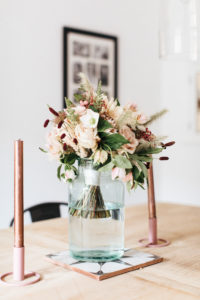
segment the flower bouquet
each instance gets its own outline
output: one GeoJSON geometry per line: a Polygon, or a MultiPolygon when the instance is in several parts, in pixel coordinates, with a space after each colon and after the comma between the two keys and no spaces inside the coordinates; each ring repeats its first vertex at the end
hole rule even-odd
{"type": "MultiPolygon", "coordinates": [[[[92,161],[95,170],[100,172],[111,171],[113,181],[118,179],[127,184],[127,190],[135,189],[139,186],[144,189],[144,184],[147,179],[147,171],[148,165],[153,159],[152,155],[161,153],[166,147],[174,144],[174,142],[164,144],[161,137],[156,136],[148,128],[151,123],[166,112],[166,109],[150,117],[146,116],[138,110],[136,104],[121,106],[118,99],[108,98],[106,94],[102,92],[101,81],[95,91],[85,75],[81,73],[80,76],[81,80],[79,94],[75,94],[76,104],[65,97],[66,107],[61,111],[57,111],[50,107],[49,110],[53,116],[52,120],[47,119],[44,124],[46,128],[50,121],[52,126],[47,138],[47,151],[40,148],[43,151],[48,153],[50,157],[59,161],[60,163],[57,170],[57,177],[67,182],[72,182],[78,174],[77,164],[86,159],[92,161]]],[[[87,206],[97,207],[101,207],[101,214],[96,215],[95,211],[92,212],[94,218],[109,216],[109,211],[106,210],[99,186],[94,184],[88,184],[88,188],[84,191],[75,208],[70,210],[70,214],[75,215],[83,215],[83,208],[87,206]]],[[[160,160],[167,160],[169,157],[159,157],[160,160]]]]}

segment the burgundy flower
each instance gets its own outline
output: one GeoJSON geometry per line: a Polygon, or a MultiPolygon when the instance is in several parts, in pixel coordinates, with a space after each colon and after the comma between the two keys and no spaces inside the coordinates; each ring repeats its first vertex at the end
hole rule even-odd
{"type": "Polygon", "coordinates": [[[163,146],[167,147],[171,146],[175,144],[175,141],[172,141],[167,143],[163,146]]]}
{"type": "Polygon", "coordinates": [[[78,142],[76,138],[74,138],[73,141],[77,146],[78,142]]]}
{"type": "Polygon", "coordinates": [[[53,108],[49,107],[49,111],[56,116],[60,116],[59,115],[53,108]]]}
{"type": "Polygon", "coordinates": [[[62,139],[64,139],[66,135],[64,132],[60,137],[62,139]]]}
{"type": "Polygon", "coordinates": [[[63,124],[63,123],[62,119],[58,124],[58,128],[61,128],[63,124]]]}
{"type": "Polygon", "coordinates": [[[67,144],[65,142],[63,145],[63,150],[66,151],[67,149],[67,144]]]}
{"type": "Polygon", "coordinates": [[[169,157],[168,157],[162,156],[164,157],[160,157],[159,160],[169,160],[169,157]]]}
{"type": "Polygon", "coordinates": [[[45,129],[47,127],[49,123],[49,119],[47,119],[44,123],[43,127],[44,125],[45,129]]]}

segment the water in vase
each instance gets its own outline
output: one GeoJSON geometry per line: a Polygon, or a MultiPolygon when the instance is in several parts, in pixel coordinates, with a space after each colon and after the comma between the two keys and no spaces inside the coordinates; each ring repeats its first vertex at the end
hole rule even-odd
{"type": "Polygon", "coordinates": [[[123,206],[118,203],[106,202],[103,210],[102,211],[98,208],[94,216],[94,212],[92,209],[88,211],[78,207],[72,206],[69,207],[69,210],[76,209],[76,215],[69,214],[69,221],[70,225],[69,230],[69,236],[70,250],[71,256],[79,260],[94,261],[104,261],[113,260],[119,258],[123,255],[124,243],[124,210],[123,206]],[[101,216],[105,212],[105,217],[101,216]]]}

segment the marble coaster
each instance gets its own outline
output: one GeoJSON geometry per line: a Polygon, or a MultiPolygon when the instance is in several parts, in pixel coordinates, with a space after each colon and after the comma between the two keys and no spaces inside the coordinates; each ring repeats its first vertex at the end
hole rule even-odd
{"type": "Polygon", "coordinates": [[[109,262],[102,262],[98,263],[94,262],[85,262],[76,260],[69,256],[69,250],[59,252],[54,254],[49,254],[45,256],[46,259],[54,264],[61,266],[68,269],[82,274],[90,277],[97,280],[103,280],[115,276],[131,271],[146,267],[160,262],[164,259],[158,256],[132,249],[126,249],[123,256],[119,259],[109,262]]]}

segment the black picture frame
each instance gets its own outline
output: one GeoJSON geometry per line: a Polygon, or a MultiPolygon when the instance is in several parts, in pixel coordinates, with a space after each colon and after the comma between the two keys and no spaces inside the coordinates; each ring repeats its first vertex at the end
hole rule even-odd
{"type": "MultiPolygon", "coordinates": [[[[70,63],[69,44],[71,43],[69,39],[70,34],[74,34],[74,36],[80,37],[80,34],[83,38],[86,37],[90,37],[92,41],[92,36],[96,39],[98,38],[100,43],[100,39],[106,43],[106,41],[110,41],[109,44],[112,45],[112,52],[111,50],[112,55],[109,55],[107,59],[111,56],[109,61],[110,63],[112,59],[112,70],[113,68],[112,77],[112,95],[108,95],[117,98],[118,94],[118,40],[117,36],[110,35],[91,31],[88,31],[80,29],[69,27],[64,27],[63,30],[63,98],[68,97],[69,99],[69,94],[70,88],[72,91],[72,87],[68,86],[72,83],[69,82],[69,78],[72,78],[72,68],[69,67],[70,63]]],[[[105,71],[106,65],[105,66],[101,66],[101,68],[104,67],[104,71],[105,71]]],[[[65,100],[64,102],[64,108],[65,106],[65,100]]],[[[109,72],[111,72],[110,69],[109,72]]]]}

